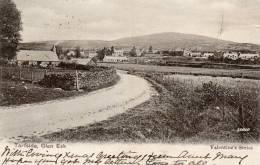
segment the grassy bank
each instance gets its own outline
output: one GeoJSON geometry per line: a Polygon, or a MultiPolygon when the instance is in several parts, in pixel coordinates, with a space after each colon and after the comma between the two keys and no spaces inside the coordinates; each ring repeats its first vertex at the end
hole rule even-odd
{"type": "Polygon", "coordinates": [[[258,141],[258,136],[259,128],[257,127],[259,106],[258,98],[259,94],[259,88],[255,88],[250,85],[243,88],[236,88],[226,86],[212,82],[202,83],[198,85],[191,85],[182,81],[167,78],[162,74],[153,74],[141,73],[141,75],[151,82],[154,88],[158,91],[159,95],[153,97],[148,101],[136,107],[129,110],[125,113],[115,116],[107,120],[89,125],[79,127],[72,129],[68,129],[42,136],[41,138],[50,141],[72,141],[76,142],[80,141],[85,142],[93,141],[146,142],[204,142],[211,141],[234,142],[253,142],[258,141]],[[238,132],[238,128],[249,128],[250,130],[246,132],[238,132]]]}
{"type": "Polygon", "coordinates": [[[74,97],[85,94],[94,90],[96,90],[114,85],[119,81],[120,77],[118,75],[114,80],[101,86],[94,88],[90,89],[86,89],[82,91],[68,91],[56,88],[46,88],[41,86],[37,84],[33,84],[26,82],[17,81],[9,80],[2,80],[0,83],[0,106],[16,106],[26,104],[38,103],[48,101],[62,99],[73,97],[74,97]]]}

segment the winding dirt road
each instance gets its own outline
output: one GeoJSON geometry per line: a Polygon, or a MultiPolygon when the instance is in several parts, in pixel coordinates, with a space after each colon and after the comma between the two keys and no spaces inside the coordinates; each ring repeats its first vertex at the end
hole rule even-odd
{"type": "Polygon", "coordinates": [[[81,126],[106,119],[110,117],[123,112],[144,102],[149,99],[153,91],[147,81],[139,77],[131,75],[118,71],[118,73],[121,78],[117,84],[111,87],[91,92],[86,95],[64,100],[52,101],[41,104],[36,104],[23,106],[19,106],[14,108],[0,108],[0,139],[4,140],[5,139],[15,138],[21,136],[37,136],[67,128],[72,128],[77,126],[81,126]]]}

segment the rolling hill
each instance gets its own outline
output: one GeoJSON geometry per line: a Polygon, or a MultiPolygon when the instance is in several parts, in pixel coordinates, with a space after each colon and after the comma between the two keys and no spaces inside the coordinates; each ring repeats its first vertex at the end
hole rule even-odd
{"type": "Polygon", "coordinates": [[[114,46],[120,48],[130,48],[134,45],[139,48],[147,48],[151,45],[156,49],[183,49],[202,50],[206,50],[210,51],[217,50],[238,50],[245,49],[257,51],[260,51],[260,45],[253,44],[247,43],[240,43],[229,41],[203,36],[198,35],[188,34],[169,32],[161,33],[139,36],[122,38],[115,40],[110,41],[98,40],[75,40],[53,41],[33,42],[27,43],[23,43],[20,45],[20,49],[46,50],[50,50],[55,43],[64,47],[65,48],[74,48],[78,46],[85,49],[90,49],[106,47],[114,46]]]}

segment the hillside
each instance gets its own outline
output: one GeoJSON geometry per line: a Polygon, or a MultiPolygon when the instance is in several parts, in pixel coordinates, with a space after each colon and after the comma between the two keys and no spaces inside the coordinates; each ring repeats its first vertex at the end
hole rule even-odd
{"type": "Polygon", "coordinates": [[[206,50],[232,50],[247,49],[251,50],[260,51],[260,45],[253,44],[247,43],[238,43],[230,41],[220,40],[213,38],[204,36],[189,34],[178,33],[170,32],[165,33],[160,33],[141,36],[123,38],[115,40],[110,41],[98,40],[79,40],[55,41],[33,42],[29,43],[25,43],[21,44],[20,49],[35,49],[48,50],[56,43],[66,48],[72,48],[78,46],[87,49],[107,47],[112,45],[116,47],[130,48],[134,45],[139,48],[148,48],[150,44],[156,49],[175,49],[179,48],[179,49],[206,50]]]}
{"type": "Polygon", "coordinates": [[[110,45],[108,41],[96,40],[66,40],[64,41],[49,41],[35,42],[23,43],[18,47],[21,49],[38,50],[49,50],[52,48],[54,44],[59,45],[60,45],[65,48],[74,48],[78,46],[82,48],[88,49],[97,48],[101,47],[108,46],[110,45]]]}

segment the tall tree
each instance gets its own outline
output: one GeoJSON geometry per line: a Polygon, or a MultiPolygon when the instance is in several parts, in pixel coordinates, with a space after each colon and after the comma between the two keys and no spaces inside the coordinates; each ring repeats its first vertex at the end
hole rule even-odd
{"type": "Polygon", "coordinates": [[[78,46],[77,45],[75,52],[76,59],[77,57],[78,59],[81,55],[81,48],[78,46]]]}
{"type": "Polygon", "coordinates": [[[17,8],[16,7],[15,3],[11,0],[0,0],[0,57],[7,59],[11,59],[16,55],[17,47],[20,41],[21,41],[21,37],[20,32],[22,29],[21,15],[17,8]]]}
{"type": "Polygon", "coordinates": [[[130,56],[134,57],[137,56],[137,51],[135,46],[133,46],[133,47],[130,52],[129,51],[130,56]]]}
{"type": "Polygon", "coordinates": [[[115,49],[114,50],[114,46],[111,46],[110,51],[110,55],[112,55],[113,54],[115,49]]]}
{"type": "Polygon", "coordinates": [[[151,53],[153,53],[153,48],[150,44],[148,52],[151,53]]]}
{"type": "Polygon", "coordinates": [[[98,50],[97,53],[97,58],[99,61],[103,61],[103,60],[105,56],[105,47],[104,49],[98,50]]]}
{"type": "Polygon", "coordinates": [[[61,45],[56,45],[56,53],[58,57],[59,57],[64,53],[63,48],[61,45]]]}
{"type": "Polygon", "coordinates": [[[102,60],[106,57],[105,56],[111,55],[111,50],[108,48],[104,47],[104,48],[98,51],[97,52],[97,59],[100,61],[104,61],[102,60]]]}

